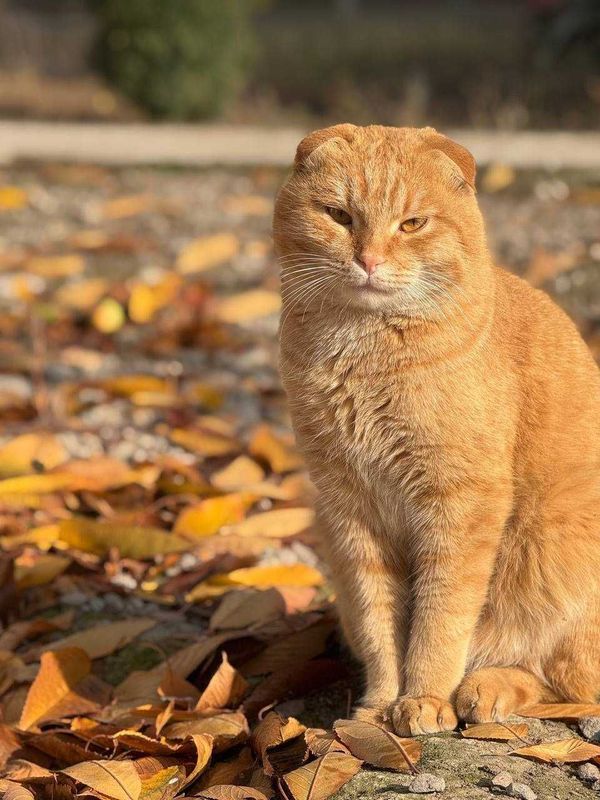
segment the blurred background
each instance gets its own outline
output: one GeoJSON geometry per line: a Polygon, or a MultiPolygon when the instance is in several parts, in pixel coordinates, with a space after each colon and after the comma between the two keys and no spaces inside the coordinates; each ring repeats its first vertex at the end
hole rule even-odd
{"type": "Polygon", "coordinates": [[[148,119],[195,120],[222,118],[230,121],[273,125],[294,122],[311,125],[344,118],[363,123],[376,119],[383,124],[528,128],[594,129],[600,116],[600,5],[594,0],[429,0],[419,3],[397,0],[190,0],[175,3],[147,0],[2,0],[0,7],[0,114],[15,117],[130,120],[148,119]]]}

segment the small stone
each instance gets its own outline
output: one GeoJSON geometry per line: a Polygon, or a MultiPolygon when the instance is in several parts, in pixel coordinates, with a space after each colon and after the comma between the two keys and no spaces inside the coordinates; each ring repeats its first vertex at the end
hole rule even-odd
{"type": "Polygon", "coordinates": [[[87,595],[82,592],[77,591],[73,591],[63,595],[61,599],[62,603],[69,606],[83,606],[88,600],[87,595]]]}
{"type": "Polygon", "coordinates": [[[519,783],[513,783],[508,793],[513,797],[519,798],[519,800],[537,800],[537,796],[531,787],[525,784],[519,783]]]}
{"type": "Polygon", "coordinates": [[[104,603],[101,597],[93,597],[88,601],[87,605],[90,611],[97,612],[102,611],[104,607],[104,603]]]}
{"type": "Polygon", "coordinates": [[[505,771],[496,774],[492,779],[491,784],[493,788],[503,791],[508,791],[511,787],[513,783],[513,778],[511,774],[505,771]]]}
{"type": "Polygon", "coordinates": [[[409,787],[410,792],[419,794],[440,793],[445,792],[445,782],[444,778],[428,773],[421,773],[414,778],[409,787]]]}
{"type": "Polygon", "coordinates": [[[590,741],[600,741],[600,716],[592,716],[580,719],[578,723],[579,730],[584,738],[590,741]]]}
{"type": "Polygon", "coordinates": [[[592,783],[600,780],[600,769],[592,763],[585,763],[578,766],[576,772],[579,779],[585,782],[592,783]]]}
{"type": "Polygon", "coordinates": [[[123,598],[119,595],[113,592],[108,592],[103,596],[104,604],[106,609],[115,612],[122,612],[124,609],[124,602],[123,598]]]}
{"type": "Polygon", "coordinates": [[[600,792],[600,780],[598,780],[594,782],[591,787],[593,791],[600,792]]]}

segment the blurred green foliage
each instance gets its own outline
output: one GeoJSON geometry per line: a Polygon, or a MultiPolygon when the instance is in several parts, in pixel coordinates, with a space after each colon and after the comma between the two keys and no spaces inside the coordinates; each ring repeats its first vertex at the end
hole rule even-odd
{"type": "Polygon", "coordinates": [[[254,50],[253,36],[248,17],[253,5],[249,0],[102,0],[99,7],[103,29],[101,44],[101,60],[107,76],[124,94],[157,117],[186,120],[209,118],[218,115],[238,93],[243,85],[245,72],[251,62],[254,50]]]}

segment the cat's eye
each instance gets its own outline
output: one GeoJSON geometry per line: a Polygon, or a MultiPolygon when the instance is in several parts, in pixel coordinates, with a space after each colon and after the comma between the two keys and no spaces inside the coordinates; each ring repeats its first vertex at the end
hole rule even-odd
{"type": "Polygon", "coordinates": [[[326,207],[327,212],[336,223],[346,226],[350,226],[352,222],[352,216],[342,209],[337,208],[333,207],[326,207]]]}
{"type": "Polygon", "coordinates": [[[426,217],[414,217],[403,221],[399,227],[402,232],[407,233],[411,233],[423,228],[428,221],[426,217]]]}

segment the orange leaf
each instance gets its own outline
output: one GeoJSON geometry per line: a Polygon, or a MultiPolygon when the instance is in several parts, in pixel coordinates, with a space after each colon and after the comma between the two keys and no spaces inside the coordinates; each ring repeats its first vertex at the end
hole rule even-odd
{"type": "Polygon", "coordinates": [[[249,452],[256,457],[266,460],[274,472],[281,473],[296,470],[303,466],[302,459],[289,442],[265,424],[261,424],[255,429],[249,444],[249,452]]]}
{"type": "Polygon", "coordinates": [[[581,763],[600,756],[600,746],[586,742],[581,739],[574,737],[568,739],[524,747],[512,751],[510,755],[516,755],[548,763],[581,763]]]}
{"type": "Polygon", "coordinates": [[[326,755],[315,760],[285,775],[282,780],[286,787],[289,795],[294,800],[327,800],[356,774],[361,769],[361,761],[344,753],[331,752],[326,755]]]}
{"type": "Polygon", "coordinates": [[[373,723],[362,720],[338,720],[334,725],[335,734],[348,748],[353,755],[373,766],[396,770],[404,772],[416,772],[415,765],[419,760],[422,752],[422,745],[417,739],[406,739],[399,737],[390,731],[373,723]]]}
{"type": "Polygon", "coordinates": [[[492,723],[486,723],[471,725],[461,732],[464,738],[480,739],[485,740],[508,741],[515,739],[528,737],[529,727],[523,723],[512,724],[490,722],[492,723]]]}
{"type": "Polygon", "coordinates": [[[519,712],[520,716],[532,718],[560,720],[566,722],[574,722],[582,718],[590,716],[600,716],[600,704],[579,704],[557,703],[552,703],[548,704],[537,704],[519,712]]]}
{"type": "Polygon", "coordinates": [[[238,706],[248,690],[248,684],[241,674],[230,665],[225,652],[223,652],[221,664],[210,680],[195,707],[195,711],[204,712],[217,709],[234,708],[238,706]]]}

